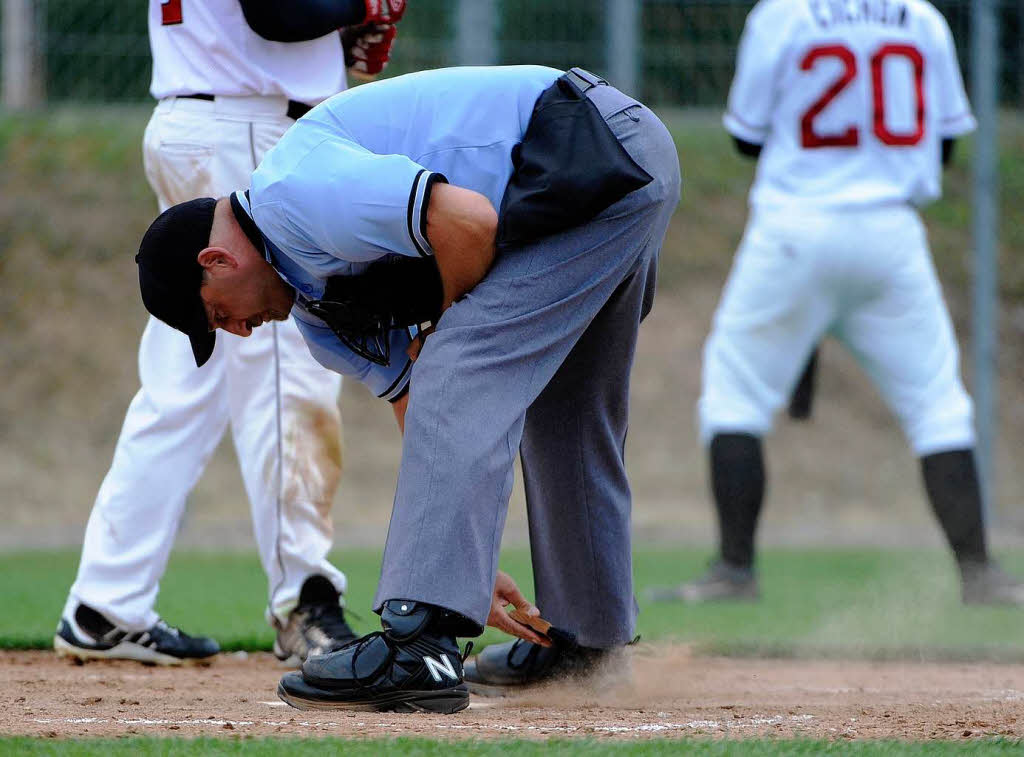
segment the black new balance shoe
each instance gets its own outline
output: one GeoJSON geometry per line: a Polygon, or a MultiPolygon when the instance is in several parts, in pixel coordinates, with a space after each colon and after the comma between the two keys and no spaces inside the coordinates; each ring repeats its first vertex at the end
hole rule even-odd
{"type": "Polygon", "coordinates": [[[582,682],[599,682],[607,686],[630,679],[631,667],[625,648],[597,649],[574,645],[543,647],[517,638],[513,641],[488,647],[465,664],[464,677],[471,692],[487,696],[505,695],[523,687],[566,679],[582,682]]]}
{"type": "Polygon", "coordinates": [[[304,581],[300,593],[298,605],[289,615],[287,624],[279,627],[273,648],[274,654],[287,665],[297,667],[310,656],[335,651],[358,637],[346,622],[340,594],[326,577],[319,575],[312,575],[304,581]]]}
{"type": "Polygon", "coordinates": [[[342,709],[405,712],[428,712],[449,714],[464,710],[469,705],[469,692],[463,680],[463,659],[456,642],[451,614],[434,606],[402,600],[391,600],[385,603],[381,616],[383,631],[369,634],[334,652],[308,658],[300,672],[288,673],[282,678],[278,688],[279,698],[297,709],[342,709]]]}
{"type": "Polygon", "coordinates": [[[80,603],[71,618],[62,617],[54,639],[54,648],[59,656],[76,658],[80,660],[105,659],[124,659],[159,665],[175,665],[205,663],[220,651],[217,641],[206,637],[193,637],[165,623],[161,620],[147,630],[135,632],[122,629],[109,621],[97,611],[80,603]]]}

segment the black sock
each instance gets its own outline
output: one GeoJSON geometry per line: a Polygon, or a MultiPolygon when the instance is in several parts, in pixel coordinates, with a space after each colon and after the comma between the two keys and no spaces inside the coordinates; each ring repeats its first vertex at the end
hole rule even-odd
{"type": "Polygon", "coordinates": [[[965,449],[927,455],[921,458],[922,470],[926,491],[934,511],[958,562],[984,562],[988,560],[983,521],[980,486],[975,464],[973,450],[965,449]]]}
{"type": "Polygon", "coordinates": [[[765,470],[760,438],[749,434],[715,434],[710,445],[711,486],[718,514],[722,560],[733,565],[749,568],[753,565],[755,531],[765,492],[765,470]]]}

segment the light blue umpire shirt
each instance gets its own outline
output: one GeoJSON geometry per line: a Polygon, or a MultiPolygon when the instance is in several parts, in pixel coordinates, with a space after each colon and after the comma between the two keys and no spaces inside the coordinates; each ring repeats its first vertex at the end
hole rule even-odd
{"type": "Polygon", "coordinates": [[[433,254],[425,233],[430,189],[437,180],[480,192],[498,209],[512,170],[511,152],[525,134],[537,98],[564,72],[539,66],[440,68],[359,86],[330,98],[296,122],[266,155],[252,177],[250,190],[236,195],[264,236],[266,257],[298,294],[292,314],[313,355],[324,367],[360,379],[382,399],[399,397],[408,383],[411,366],[405,351],[416,330],[391,331],[391,365],[380,366],[351,352],[322,321],[308,312],[304,302],[322,297],[328,276],[361,274],[371,262],[390,255],[424,256],[433,254]]]}

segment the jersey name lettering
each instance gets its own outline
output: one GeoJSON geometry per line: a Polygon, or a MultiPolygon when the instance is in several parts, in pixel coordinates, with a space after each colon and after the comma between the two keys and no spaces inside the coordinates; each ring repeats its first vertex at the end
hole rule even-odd
{"type": "Polygon", "coordinates": [[[757,3],[747,16],[724,122],[732,136],[763,147],[750,197],[751,205],[762,209],[801,208],[858,208],[905,203],[922,205],[940,196],[941,141],[965,134],[975,127],[964,89],[951,32],[943,15],[927,0],[766,0],[757,3]]]}
{"type": "Polygon", "coordinates": [[[902,27],[906,27],[908,20],[908,10],[905,4],[888,0],[810,0],[810,9],[815,20],[821,28],[826,29],[845,24],[861,24],[868,23],[902,27]]]}

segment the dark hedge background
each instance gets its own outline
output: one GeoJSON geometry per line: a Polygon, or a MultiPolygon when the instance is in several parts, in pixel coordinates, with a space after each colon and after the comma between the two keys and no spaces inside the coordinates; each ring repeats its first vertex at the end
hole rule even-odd
{"type": "MultiPolygon", "coordinates": [[[[146,99],[151,68],[143,3],[120,0],[41,0],[39,20],[45,53],[47,94],[51,101],[100,102],[138,102],[146,99]]],[[[736,44],[746,15],[753,3],[734,0],[642,0],[641,98],[652,104],[714,106],[723,104],[731,77],[736,44]]],[[[539,63],[560,67],[582,65],[598,72],[605,71],[604,3],[597,0],[503,0],[499,1],[499,63],[539,63]]],[[[458,4],[449,0],[412,0],[401,26],[390,74],[455,64],[454,15],[458,4]]],[[[1001,94],[1004,104],[1018,106],[1024,103],[1024,0],[1004,0],[1001,9],[1001,94]]],[[[946,14],[960,49],[964,74],[969,83],[969,0],[939,0],[935,4],[946,14]]]]}

